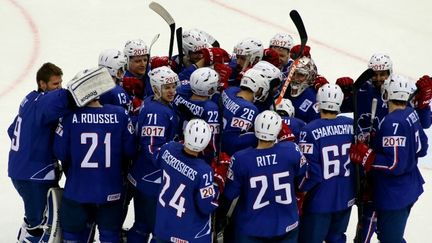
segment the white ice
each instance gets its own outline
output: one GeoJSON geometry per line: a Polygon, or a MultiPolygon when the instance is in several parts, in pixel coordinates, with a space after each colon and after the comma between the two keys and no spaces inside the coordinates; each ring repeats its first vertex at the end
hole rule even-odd
{"type": "MultiPolygon", "coordinates": [[[[298,40],[295,28],[289,17],[289,10],[297,9],[303,18],[309,37],[309,44],[312,48],[311,52],[319,68],[319,73],[325,76],[331,82],[342,76],[350,76],[355,79],[366,67],[368,58],[375,52],[384,52],[390,55],[394,63],[394,70],[414,79],[431,72],[430,62],[432,33],[432,2],[424,0],[413,1],[395,0],[323,0],[319,1],[305,0],[266,0],[231,1],[225,0],[186,0],[178,1],[160,0],[159,2],[171,13],[178,25],[186,29],[197,27],[207,31],[219,40],[222,47],[230,51],[235,43],[246,37],[258,37],[266,44],[276,32],[288,32],[298,40]]],[[[148,8],[149,1],[139,0],[118,1],[110,0],[96,0],[78,1],[56,0],[33,1],[27,0],[0,0],[0,78],[0,135],[0,183],[1,187],[0,200],[0,242],[13,242],[23,217],[23,206],[7,175],[7,162],[10,143],[6,130],[16,114],[21,100],[29,91],[36,88],[35,73],[44,62],[53,62],[64,70],[64,84],[68,81],[80,70],[96,66],[99,53],[102,49],[113,48],[121,49],[128,39],[141,38],[149,43],[156,33],[160,33],[161,37],[152,50],[154,55],[167,55],[168,51],[169,29],[165,22],[148,8]]],[[[425,192],[414,206],[406,228],[405,237],[408,242],[429,242],[428,238],[432,228],[431,220],[432,198],[432,152],[420,161],[421,170],[426,181],[425,192]]],[[[348,232],[349,242],[353,238],[356,213],[354,207],[348,232]]],[[[127,225],[131,226],[132,218],[128,216],[127,225]]]]}

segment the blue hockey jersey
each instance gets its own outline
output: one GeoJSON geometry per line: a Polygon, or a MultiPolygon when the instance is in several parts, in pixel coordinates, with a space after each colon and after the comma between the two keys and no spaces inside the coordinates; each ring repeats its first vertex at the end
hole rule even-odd
{"type": "Polygon", "coordinates": [[[131,98],[121,86],[117,84],[114,89],[111,90],[101,95],[99,100],[101,104],[110,104],[114,105],[121,106],[130,112],[131,108],[131,98]]]}
{"type": "Polygon", "coordinates": [[[203,160],[187,154],[183,151],[183,145],[177,142],[172,142],[162,146],[157,160],[162,170],[162,184],[159,191],[155,229],[156,238],[166,241],[175,242],[211,242],[211,213],[216,209],[217,205],[215,202],[216,193],[213,183],[213,173],[211,167],[203,160]]]}
{"type": "Polygon", "coordinates": [[[300,119],[295,117],[284,116],[280,117],[282,118],[283,122],[287,124],[290,128],[295,136],[295,142],[298,143],[299,139],[300,130],[306,125],[306,123],[300,119]]]}
{"type": "Polygon", "coordinates": [[[136,144],[134,134],[134,129],[126,110],[124,108],[112,105],[105,105],[102,107],[85,107],[79,108],[71,114],[63,118],[56,130],[54,149],[57,157],[61,160],[64,167],[66,179],[63,197],[83,203],[106,203],[112,201],[120,200],[123,192],[122,164],[123,158],[132,158],[136,151],[136,144]]]}
{"type": "Polygon", "coordinates": [[[260,237],[272,237],[282,235],[294,229],[298,226],[298,210],[295,196],[296,180],[303,177],[306,167],[306,161],[298,146],[291,142],[283,142],[275,144],[272,148],[264,149],[248,148],[234,154],[232,158],[232,162],[224,194],[227,199],[232,200],[239,196],[237,206],[234,212],[235,229],[245,235],[260,237]]]}
{"type": "Polygon", "coordinates": [[[224,125],[223,129],[222,146],[222,150],[228,154],[231,155],[240,150],[252,146],[256,146],[257,140],[253,132],[253,126],[255,119],[258,114],[258,110],[252,102],[247,101],[240,97],[237,97],[237,93],[241,90],[237,87],[231,87],[222,92],[221,96],[223,105],[223,121],[224,125]]]}
{"type": "Polygon", "coordinates": [[[157,195],[161,180],[161,171],[159,166],[156,162],[156,157],[161,146],[166,143],[174,140],[178,130],[178,119],[171,105],[167,105],[153,99],[154,97],[150,95],[144,102],[141,108],[138,120],[136,132],[139,138],[139,145],[140,149],[137,158],[134,162],[128,176],[129,181],[141,192],[147,195],[152,196],[157,195]]]}
{"type": "Polygon", "coordinates": [[[415,202],[422,193],[424,181],[417,166],[418,162],[418,158],[426,155],[428,147],[428,139],[423,130],[420,123],[418,114],[410,106],[403,109],[399,109],[392,112],[385,116],[378,129],[374,145],[376,157],[371,170],[374,188],[373,193],[373,199],[377,208],[387,210],[395,210],[404,208],[415,202]]]}
{"type": "Polygon", "coordinates": [[[57,180],[55,171],[58,166],[58,162],[53,153],[53,146],[54,134],[59,118],[70,112],[67,90],[62,89],[42,93],[35,91],[30,92],[21,102],[18,113],[13,122],[8,129],[8,134],[11,140],[11,147],[9,152],[8,173],[10,178],[18,180],[29,180],[43,182],[57,180]]]}
{"type": "Polygon", "coordinates": [[[299,187],[300,190],[307,191],[307,195],[303,207],[304,212],[324,213],[340,211],[348,208],[354,204],[355,190],[355,177],[352,164],[350,162],[349,151],[353,138],[353,119],[346,117],[340,116],[333,119],[317,119],[304,126],[300,133],[299,145],[308,162],[309,167],[306,175],[299,187]]]}
{"type": "Polygon", "coordinates": [[[316,100],[316,93],[315,88],[311,86],[307,88],[298,96],[296,97],[291,97],[289,89],[287,91],[284,96],[284,98],[286,98],[290,99],[295,109],[295,117],[296,117],[302,120],[307,123],[320,117],[318,107],[317,109],[316,100]]]}

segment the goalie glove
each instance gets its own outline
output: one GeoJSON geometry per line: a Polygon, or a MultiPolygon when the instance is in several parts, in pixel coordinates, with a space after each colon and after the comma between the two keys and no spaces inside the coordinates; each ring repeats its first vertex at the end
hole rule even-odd
{"type": "Polygon", "coordinates": [[[98,67],[100,68],[87,69],[79,72],[72,80],[68,82],[67,87],[73,98],[78,107],[82,107],[91,101],[97,98],[101,95],[113,89],[116,85],[109,72],[105,67],[98,67]]]}

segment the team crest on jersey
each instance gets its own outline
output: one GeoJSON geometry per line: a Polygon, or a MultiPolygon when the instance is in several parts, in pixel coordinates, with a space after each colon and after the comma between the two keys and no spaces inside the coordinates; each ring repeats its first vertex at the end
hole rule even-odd
{"type": "Polygon", "coordinates": [[[130,134],[134,134],[135,133],[135,129],[131,121],[129,121],[128,124],[127,128],[130,134]]]}
{"type": "Polygon", "coordinates": [[[310,107],[313,103],[313,102],[308,99],[305,99],[301,105],[300,105],[299,109],[304,112],[306,112],[310,107]]]}
{"type": "Polygon", "coordinates": [[[55,131],[57,135],[59,135],[61,138],[63,135],[63,128],[62,124],[59,123],[55,131]]]}

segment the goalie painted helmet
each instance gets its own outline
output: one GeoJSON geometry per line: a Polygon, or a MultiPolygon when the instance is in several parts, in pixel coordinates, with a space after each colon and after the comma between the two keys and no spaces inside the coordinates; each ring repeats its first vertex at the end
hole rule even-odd
{"type": "Polygon", "coordinates": [[[235,45],[234,49],[234,53],[237,55],[241,55],[249,57],[246,59],[248,60],[250,65],[253,65],[255,62],[258,58],[257,62],[261,60],[263,56],[264,49],[263,45],[261,41],[255,38],[246,38],[235,45]]]}
{"type": "Polygon", "coordinates": [[[255,69],[250,69],[245,72],[240,82],[240,87],[244,87],[248,88],[252,91],[254,95],[254,99],[253,102],[258,101],[263,101],[267,98],[269,91],[270,85],[269,81],[262,71],[255,69]],[[261,93],[258,92],[261,90],[261,93]]]}
{"type": "Polygon", "coordinates": [[[276,112],[268,110],[266,110],[257,115],[257,116],[254,123],[255,135],[258,139],[266,141],[275,141],[282,127],[282,120],[281,118],[276,112]]]}
{"type": "Polygon", "coordinates": [[[182,37],[182,42],[183,52],[185,55],[189,55],[189,52],[195,52],[205,48],[210,48],[211,46],[208,42],[205,36],[195,29],[191,29],[193,30],[188,30],[183,32],[182,37]]]}
{"type": "Polygon", "coordinates": [[[138,56],[149,55],[149,51],[147,46],[146,44],[143,40],[139,39],[133,39],[135,40],[130,40],[126,42],[124,49],[124,54],[128,59],[133,56],[138,56]]]}
{"type": "Polygon", "coordinates": [[[414,82],[408,78],[398,74],[392,74],[389,79],[387,79],[384,83],[382,87],[382,99],[387,102],[387,101],[392,100],[404,101],[408,101],[411,94],[415,92],[416,89],[415,82],[414,82]]]}
{"type": "Polygon", "coordinates": [[[281,111],[286,113],[289,117],[294,117],[295,113],[295,109],[292,103],[289,99],[283,98],[279,104],[277,105],[276,106],[275,111],[277,112],[281,111]]]}
{"type": "Polygon", "coordinates": [[[279,47],[284,48],[290,50],[293,46],[294,41],[291,35],[290,35],[286,33],[277,33],[276,35],[271,38],[269,45],[271,47],[279,47]]]}
{"type": "Polygon", "coordinates": [[[342,89],[338,86],[340,85],[332,84],[326,84],[319,88],[317,95],[317,101],[320,109],[329,111],[333,111],[340,112],[340,107],[342,104],[344,97],[344,95],[342,89]]]}
{"type": "Polygon", "coordinates": [[[218,86],[219,79],[219,75],[216,71],[212,69],[207,67],[203,67],[196,70],[191,74],[190,79],[190,84],[192,92],[197,95],[202,96],[209,96],[213,95],[216,91],[218,86]]]}
{"type": "Polygon", "coordinates": [[[265,76],[267,76],[269,80],[270,81],[274,79],[278,79],[281,80],[282,78],[282,74],[280,70],[272,64],[266,61],[260,60],[262,61],[260,61],[252,67],[254,69],[261,70],[265,76]]]}
{"type": "Polygon", "coordinates": [[[178,86],[179,80],[178,75],[168,67],[166,66],[161,66],[150,71],[149,74],[150,82],[152,89],[156,96],[157,93],[162,94],[162,89],[163,85],[171,84],[174,83],[178,86]]]}
{"type": "Polygon", "coordinates": [[[212,136],[212,132],[210,127],[204,120],[200,119],[191,119],[187,124],[184,130],[184,146],[190,150],[196,152],[200,152],[204,150],[207,146],[210,141],[212,136]]]}
{"type": "Polygon", "coordinates": [[[118,76],[118,71],[120,70],[123,74],[124,70],[124,68],[126,64],[126,60],[125,57],[121,51],[113,49],[109,49],[102,51],[99,56],[99,60],[98,63],[99,67],[103,67],[107,68],[112,77],[119,79],[123,78],[118,76]]]}
{"type": "Polygon", "coordinates": [[[290,84],[291,89],[291,93],[290,93],[292,97],[297,97],[305,90],[310,86],[312,85],[317,75],[317,68],[314,62],[311,58],[303,56],[304,57],[301,57],[297,65],[297,67],[294,74],[295,77],[297,72],[298,73],[302,75],[304,75],[305,79],[299,80],[293,77],[293,78],[290,84]]]}
{"type": "Polygon", "coordinates": [[[387,54],[377,53],[371,56],[368,64],[368,68],[370,68],[374,71],[384,71],[388,70],[390,75],[392,74],[393,68],[392,62],[390,58],[387,54]]]}

